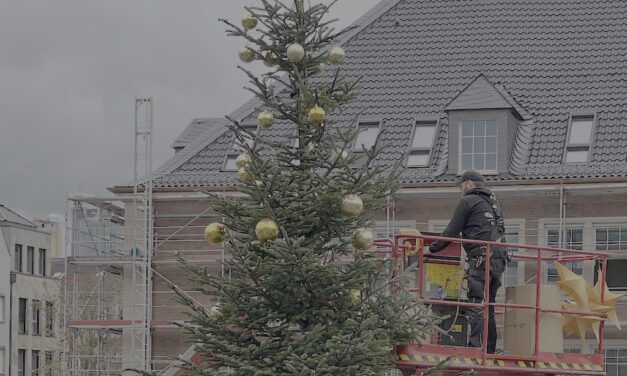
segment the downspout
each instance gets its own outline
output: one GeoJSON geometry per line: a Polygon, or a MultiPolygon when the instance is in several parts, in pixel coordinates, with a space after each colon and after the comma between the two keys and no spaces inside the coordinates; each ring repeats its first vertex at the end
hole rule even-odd
{"type": "Polygon", "coordinates": [[[565,225],[565,190],[563,180],[560,182],[559,195],[559,237],[558,244],[559,248],[563,248],[563,245],[565,237],[565,230],[566,232],[565,225]]]}

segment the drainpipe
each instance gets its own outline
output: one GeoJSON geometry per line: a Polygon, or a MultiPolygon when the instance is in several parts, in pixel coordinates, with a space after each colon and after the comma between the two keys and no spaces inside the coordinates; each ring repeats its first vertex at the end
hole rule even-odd
{"type": "Polygon", "coordinates": [[[16,281],[16,276],[15,272],[10,272],[10,281],[9,304],[9,318],[8,322],[9,326],[9,338],[8,361],[8,376],[12,375],[11,371],[12,367],[12,351],[14,347],[12,341],[13,334],[12,331],[13,322],[12,317],[13,310],[12,312],[13,303],[13,286],[16,281]]]}

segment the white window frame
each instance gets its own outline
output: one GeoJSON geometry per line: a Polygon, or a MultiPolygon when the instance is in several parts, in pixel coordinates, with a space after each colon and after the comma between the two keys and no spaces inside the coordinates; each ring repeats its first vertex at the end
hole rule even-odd
{"type": "MultiPolygon", "coordinates": [[[[466,170],[463,169],[463,133],[463,122],[473,122],[473,128],[474,126],[474,122],[492,122],[492,121],[496,122],[496,133],[495,137],[496,139],[495,152],[494,152],[496,160],[495,167],[494,169],[479,169],[475,170],[485,175],[497,175],[498,173],[499,162],[498,158],[499,154],[499,119],[494,119],[487,118],[485,119],[474,119],[470,120],[460,119],[458,125],[458,170],[458,175],[463,174],[466,170]]],[[[483,155],[488,154],[494,154],[492,153],[487,153],[484,151],[483,155]]],[[[474,134],[473,136],[473,143],[474,141],[474,134]]]]}
{"type": "Polygon", "coordinates": [[[5,374],[6,376],[6,363],[7,365],[6,356],[6,348],[4,347],[0,347],[0,375],[4,376],[5,374]]]}
{"type": "Polygon", "coordinates": [[[406,159],[406,167],[413,168],[428,167],[431,162],[433,148],[434,142],[436,138],[439,125],[439,119],[415,119],[414,124],[411,136],[406,159]],[[430,127],[433,126],[433,134],[428,147],[414,147],[414,138],[419,127],[430,127]],[[427,160],[425,164],[410,164],[409,161],[411,155],[417,155],[415,154],[426,155],[427,156],[427,160]]]}
{"type": "Polygon", "coordinates": [[[353,142],[352,151],[355,152],[364,152],[364,145],[366,150],[371,149],[375,144],[377,139],[380,135],[381,127],[383,122],[380,120],[363,120],[358,122],[357,126],[358,134],[353,142]],[[377,128],[377,133],[373,142],[372,145],[358,144],[359,139],[361,134],[363,133],[362,128],[377,128]]]}
{"type": "MultiPolygon", "coordinates": [[[[604,369],[607,373],[608,366],[613,366],[617,367],[617,370],[627,370],[627,355],[624,359],[620,357],[620,352],[627,352],[627,347],[623,346],[615,346],[610,347],[604,347],[604,362],[605,366],[604,369]],[[616,351],[616,362],[608,364],[607,360],[608,356],[608,350],[616,351]]],[[[615,373],[619,375],[625,373],[615,373]]]]}
{"type": "Polygon", "coordinates": [[[568,129],[566,137],[563,158],[564,163],[586,163],[590,161],[592,153],[592,146],[595,139],[595,135],[597,119],[596,113],[571,113],[568,124],[568,129]],[[573,124],[575,121],[582,119],[591,119],[592,125],[590,133],[590,137],[588,143],[570,143],[571,134],[573,129],[573,124]],[[568,162],[568,156],[569,152],[576,152],[578,151],[584,151],[587,153],[587,157],[585,161],[578,161],[568,162]]]}
{"type": "Polygon", "coordinates": [[[226,157],[223,164],[221,171],[226,172],[233,172],[238,171],[237,166],[234,168],[228,168],[229,162],[230,160],[234,163],[239,154],[232,153],[228,153],[226,157]]]}
{"type": "Polygon", "coordinates": [[[4,294],[0,294],[0,323],[4,323],[5,322],[6,312],[6,297],[4,294]]]}

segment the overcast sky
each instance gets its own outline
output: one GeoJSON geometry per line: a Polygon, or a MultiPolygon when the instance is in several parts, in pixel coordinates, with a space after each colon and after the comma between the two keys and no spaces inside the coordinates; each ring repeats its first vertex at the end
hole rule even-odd
{"type": "MultiPolygon", "coordinates": [[[[155,105],[154,153],[153,164],[158,166],[173,154],[170,144],[194,117],[222,117],[248,99],[249,95],[242,88],[247,79],[236,68],[241,40],[224,35],[225,26],[217,21],[220,16],[238,22],[244,7],[256,3],[251,0],[0,0],[0,203],[30,218],[55,213],[64,214],[68,193],[107,194],[106,188],[132,179],[133,163],[133,119],[134,97],[153,96],[155,105]]],[[[346,26],[376,4],[379,0],[339,0],[332,15],[340,19],[339,26],[346,26]]]]}

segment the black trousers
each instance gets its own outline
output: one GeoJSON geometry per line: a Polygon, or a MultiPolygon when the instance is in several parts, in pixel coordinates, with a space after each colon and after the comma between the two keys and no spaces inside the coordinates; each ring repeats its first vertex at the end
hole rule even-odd
{"type": "MultiPolygon", "coordinates": [[[[478,303],[482,303],[485,281],[485,270],[483,265],[477,266],[477,260],[472,258],[469,262],[469,268],[467,273],[468,285],[468,297],[471,302],[478,303]]],[[[470,335],[468,347],[482,347],[483,325],[483,312],[481,308],[471,308],[467,311],[470,325],[470,335]]],[[[487,351],[490,355],[495,352],[497,339],[497,332],[495,320],[494,306],[489,306],[488,328],[487,351]]],[[[501,285],[501,280],[500,276],[492,276],[491,274],[489,284],[489,302],[494,304],[498,289],[501,285]]]]}

